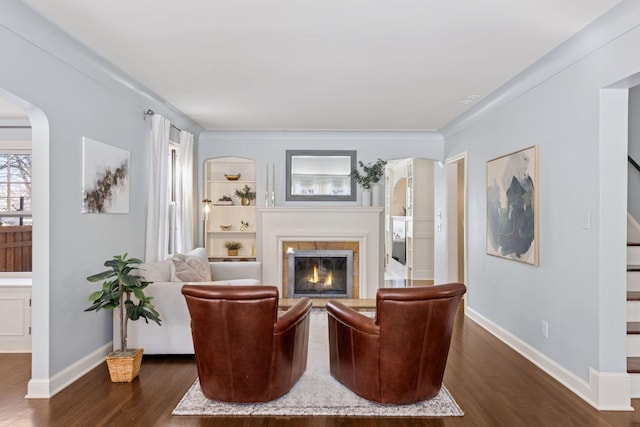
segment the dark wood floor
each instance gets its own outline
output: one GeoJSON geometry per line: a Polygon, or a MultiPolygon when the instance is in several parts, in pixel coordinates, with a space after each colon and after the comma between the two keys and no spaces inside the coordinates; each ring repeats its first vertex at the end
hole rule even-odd
{"type": "MultiPolygon", "coordinates": [[[[259,426],[263,427],[282,426],[364,427],[385,426],[393,427],[440,426],[640,426],[640,412],[598,412],[473,322],[463,317],[461,309],[457,320],[444,382],[466,414],[462,417],[426,418],[290,417],[180,417],[171,415],[171,411],[196,378],[196,370],[193,358],[145,357],[139,378],[130,384],[112,384],[109,379],[106,365],[101,365],[49,400],[24,400],[27,382],[30,377],[30,355],[0,354],[0,426],[227,426],[232,427],[259,426]]],[[[640,401],[634,399],[633,406],[640,410],[640,401]]]]}

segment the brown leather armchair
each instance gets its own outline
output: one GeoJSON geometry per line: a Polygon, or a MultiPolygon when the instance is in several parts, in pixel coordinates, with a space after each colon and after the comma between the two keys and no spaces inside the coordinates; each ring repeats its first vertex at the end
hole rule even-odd
{"type": "Polygon", "coordinates": [[[309,329],[309,315],[312,304],[308,298],[303,298],[282,315],[278,316],[278,289],[272,286],[183,285],[182,290],[190,313],[192,335],[199,381],[204,395],[208,398],[220,401],[241,403],[264,402],[278,398],[290,390],[306,370],[309,329]]]}
{"type": "Polygon", "coordinates": [[[454,283],[427,287],[378,289],[375,320],[366,316],[333,299],[327,303],[331,375],[351,390],[368,400],[384,404],[409,404],[432,398],[440,392],[446,364],[455,316],[459,302],[467,289],[463,284],[454,283]]]}

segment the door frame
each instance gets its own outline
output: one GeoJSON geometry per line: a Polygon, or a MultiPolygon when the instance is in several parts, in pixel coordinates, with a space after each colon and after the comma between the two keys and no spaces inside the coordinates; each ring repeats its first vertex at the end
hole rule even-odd
{"type": "Polygon", "coordinates": [[[468,277],[467,231],[467,211],[468,207],[467,198],[467,170],[468,164],[466,151],[445,159],[445,198],[446,208],[445,229],[446,233],[445,244],[445,278],[446,282],[457,282],[460,280],[458,274],[458,269],[461,261],[463,264],[464,283],[468,285],[468,277]],[[458,206],[460,197],[458,189],[458,169],[461,163],[463,167],[463,175],[462,179],[463,189],[462,193],[463,213],[463,251],[463,259],[460,260],[458,254],[458,206]]]}

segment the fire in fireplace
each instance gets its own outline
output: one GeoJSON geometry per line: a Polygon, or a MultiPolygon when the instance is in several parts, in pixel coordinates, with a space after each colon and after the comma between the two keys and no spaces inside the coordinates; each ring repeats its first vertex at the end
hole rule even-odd
{"type": "Polygon", "coordinates": [[[289,297],[301,297],[352,298],[353,250],[293,250],[288,252],[288,290],[289,297]]]}

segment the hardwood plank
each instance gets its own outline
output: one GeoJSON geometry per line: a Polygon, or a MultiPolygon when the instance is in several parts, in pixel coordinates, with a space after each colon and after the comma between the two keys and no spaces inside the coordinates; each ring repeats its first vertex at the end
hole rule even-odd
{"type": "MultiPolygon", "coordinates": [[[[461,308],[457,317],[444,382],[465,413],[464,417],[425,418],[333,417],[199,417],[171,416],[172,410],[196,378],[196,369],[193,357],[145,356],[139,378],[130,384],[114,384],[110,382],[106,365],[102,364],[49,400],[24,400],[27,383],[30,377],[30,354],[0,354],[0,426],[74,427],[95,426],[215,426],[236,427],[259,426],[323,427],[512,426],[592,426],[607,427],[640,425],[640,412],[599,412],[478,325],[464,316],[461,308]]],[[[636,410],[640,410],[640,400],[634,399],[631,403],[636,410]]]]}

